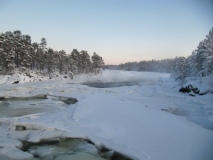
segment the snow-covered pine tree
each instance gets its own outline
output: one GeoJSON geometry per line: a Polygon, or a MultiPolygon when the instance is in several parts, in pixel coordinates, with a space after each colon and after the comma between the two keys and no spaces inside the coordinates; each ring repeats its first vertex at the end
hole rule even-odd
{"type": "Polygon", "coordinates": [[[41,42],[39,45],[38,56],[39,62],[40,72],[43,71],[44,71],[45,63],[46,49],[46,47],[47,43],[45,38],[43,38],[42,37],[41,42]]]}
{"type": "Polygon", "coordinates": [[[202,72],[204,76],[209,75],[213,72],[213,28],[212,28],[209,33],[210,34],[206,36],[205,45],[204,43],[205,47],[205,51],[204,49],[203,53],[205,57],[205,60],[202,65],[202,69],[201,73],[202,72]]]}
{"type": "Polygon", "coordinates": [[[24,35],[23,38],[23,42],[24,42],[22,46],[22,55],[21,59],[22,57],[21,63],[21,65],[22,71],[26,72],[24,71],[28,72],[28,68],[29,70],[32,62],[31,53],[30,54],[31,50],[31,37],[28,35],[24,35]]]}
{"type": "Polygon", "coordinates": [[[177,57],[176,60],[175,73],[175,77],[176,79],[180,79],[182,82],[186,76],[186,64],[185,57],[177,57]]]}
{"type": "Polygon", "coordinates": [[[187,65],[187,69],[186,73],[187,71],[187,76],[192,77],[197,76],[198,72],[197,67],[197,62],[198,64],[197,59],[197,55],[196,51],[193,51],[191,55],[187,57],[186,61],[187,65]]]}
{"type": "Polygon", "coordinates": [[[73,70],[72,72],[75,74],[79,74],[80,72],[79,66],[80,62],[80,55],[78,51],[76,50],[78,49],[73,49],[73,51],[72,51],[70,56],[73,70]]]}
{"type": "Polygon", "coordinates": [[[13,32],[14,38],[14,44],[15,58],[15,62],[16,68],[19,68],[20,67],[21,59],[20,60],[21,56],[21,52],[22,52],[21,48],[22,44],[21,45],[22,38],[22,34],[20,30],[17,30],[13,32]]]}
{"type": "Polygon", "coordinates": [[[69,61],[69,56],[66,55],[66,52],[64,58],[63,56],[64,60],[63,66],[64,72],[64,74],[68,74],[69,71],[71,72],[71,70],[69,70],[69,61]]]}
{"type": "Polygon", "coordinates": [[[80,54],[80,64],[81,62],[80,66],[81,64],[81,69],[83,73],[88,73],[90,68],[91,62],[90,61],[90,57],[88,53],[86,52],[88,51],[81,51],[80,54]]]}
{"type": "Polygon", "coordinates": [[[206,57],[205,52],[206,48],[205,43],[206,43],[206,39],[202,41],[201,41],[198,46],[196,50],[195,49],[196,53],[196,70],[198,71],[197,75],[198,73],[198,76],[204,76],[204,70],[203,65],[205,62],[206,57]]]}
{"type": "Polygon", "coordinates": [[[74,60],[72,58],[70,53],[68,56],[68,63],[67,68],[68,66],[68,71],[69,71],[73,73],[74,70],[73,63],[74,60]]]}
{"type": "Polygon", "coordinates": [[[94,52],[92,58],[91,56],[92,60],[92,64],[94,71],[95,75],[96,74],[100,73],[101,70],[104,66],[104,62],[102,58],[103,57],[101,57],[97,54],[94,52]]]}
{"type": "Polygon", "coordinates": [[[13,74],[15,65],[14,63],[14,59],[15,55],[14,48],[13,36],[12,32],[6,32],[6,33],[3,39],[4,39],[4,43],[2,47],[3,47],[3,56],[2,56],[4,60],[3,65],[3,74],[13,74]]]}
{"type": "Polygon", "coordinates": [[[2,33],[0,36],[0,74],[4,73],[3,72],[4,68],[5,64],[4,66],[5,61],[4,48],[5,42],[4,44],[5,39],[5,35],[2,33]]]}
{"type": "Polygon", "coordinates": [[[32,44],[32,68],[35,69],[39,70],[39,66],[38,68],[39,64],[39,44],[35,42],[32,44]]]}
{"type": "MultiPolygon", "coordinates": [[[[81,72],[87,73],[92,72],[92,67],[89,54],[85,51],[82,51],[81,54],[75,48],[70,56],[66,55],[65,51],[60,51],[60,55],[58,52],[51,49],[48,50],[48,55],[47,53],[46,42],[46,38],[42,38],[40,44],[36,43],[31,44],[31,37],[28,35],[22,35],[21,31],[17,30],[16,31],[3,33],[0,36],[0,66],[1,74],[13,74],[14,67],[19,68],[26,73],[25,71],[36,69],[42,71],[42,74],[46,74],[48,71],[50,74],[55,71],[55,68],[58,68],[61,74],[65,73],[66,75],[70,70],[76,74],[83,73],[81,72]],[[53,55],[52,52],[53,51],[53,55]]],[[[98,61],[100,61],[98,69],[103,68],[104,63],[100,55],[98,61]]]]}
{"type": "Polygon", "coordinates": [[[51,48],[49,48],[47,52],[47,70],[50,77],[51,77],[52,74],[55,70],[55,66],[56,68],[55,63],[56,54],[58,54],[51,48]]]}
{"type": "Polygon", "coordinates": [[[66,52],[63,50],[62,50],[58,52],[58,65],[59,73],[62,74],[65,72],[67,72],[66,65],[66,52]]]}

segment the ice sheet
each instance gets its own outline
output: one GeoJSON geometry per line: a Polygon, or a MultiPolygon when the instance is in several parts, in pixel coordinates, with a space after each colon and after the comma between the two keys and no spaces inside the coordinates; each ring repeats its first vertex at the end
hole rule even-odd
{"type": "MultiPolygon", "coordinates": [[[[135,159],[157,159],[162,160],[167,159],[180,160],[178,159],[197,160],[204,159],[209,160],[213,160],[213,131],[202,127],[198,124],[194,122],[190,122],[186,115],[180,116],[175,115],[161,109],[166,109],[187,108],[187,112],[191,112],[193,107],[201,107],[203,111],[207,113],[202,115],[207,116],[205,120],[212,122],[212,95],[207,95],[198,97],[190,97],[188,94],[178,93],[179,88],[177,84],[173,79],[169,78],[169,74],[141,72],[109,71],[104,71],[103,75],[99,75],[92,77],[76,77],[72,80],[56,80],[36,82],[31,82],[17,85],[7,84],[0,86],[0,96],[25,96],[43,94],[50,94],[58,96],[67,96],[77,98],[78,102],[75,104],[62,107],[60,103],[50,103],[56,109],[40,115],[32,115],[15,118],[0,118],[0,133],[3,138],[23,139],[34,141],[39,141],[43,139],[63,137],[78,137],[87,138],[95,143],[97,147],[105,146],[111,149],[129,156],[135,159]],[[131,85],[108,88],[97,88],[86,86],[81,83],[90,82],[113,83],[111,82],[120,82],[133,81],[137,83],[131,85]],[[17,124],[33,130],[15,131],[17,124]]],[[[44,102],[45,105],[53,101],[50,99],[44,102]]],[[[7,148],[4,144],[0,150],[7,148]]],[[[194,118],[199,120],[199,116],[194,118]]]]}

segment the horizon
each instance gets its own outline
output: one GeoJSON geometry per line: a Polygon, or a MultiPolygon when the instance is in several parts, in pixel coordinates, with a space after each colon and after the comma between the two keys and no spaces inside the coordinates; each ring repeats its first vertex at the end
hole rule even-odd
{"type": "Polygon", "coordinates": [[[156,0],[148,1],[142,1],[136,0],[132,1],[124,0],[115,1],[93,0],[89,2],[85,0],[75,1],[70,1],[66,0],[60,1],[42,1],[40,0],[27,2],[23,0],[18,1],[12,0],[5,1],[0,0],[0,21],[1,28],[0,33],[8,31],[20,30],[24,34],[30,34],[32,42],[36,42],[40,43],[42,37],[46,38],[47,42],[47,47],[50,47],[58,51],[64,49],[68,55],[75,47],[78,51],[85,50],[91,55],[95,52],[101,56],[104,60],[106,65],[117,65],[128,62],[139,62],[143,60],[159,60],[173,58],[177,56],[182,56],[187,57],[196,49],[199,44],[205,37],[213,26],[213,0],[202,1],[198,0],[189,0],[171,1],[167,0],[160,2],[156,0]]]}

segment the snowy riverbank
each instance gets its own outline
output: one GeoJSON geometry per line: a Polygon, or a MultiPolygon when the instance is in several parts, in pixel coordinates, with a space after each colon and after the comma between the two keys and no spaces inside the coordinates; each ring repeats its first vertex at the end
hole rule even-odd
{"type": "MultiPolygon", "coordinates": [[[[180,86],[171,78],[169,74],[142,72],[110,71],[107,70],[101,75],[90,77],[76,77],[72,80],[61,80],[41,81],[18,84],[9,84],[5,81],[0,84],[0,97],[7,96],[24,97],[44,94],[67,97],[77,98],[78,102],[74,104],[66,104],[58,100],[51,97],[41,101],[8,101],[9,106],[5,106],[4,113],[0,119],[0,131],[1,135],[0,152],[0,156],[5,157],[9,156],[32,159],[32,155],[18,149],[21,145],[21,140],[33,142],[38,142],[44,140],[59,138],[70,138],[72,137],[90,139],[98,149],[103,145],[110,149],[124,154],[134,159],[147,160],[145,159],[160,160],[170,159],[177,160],[181,159],[194,160],[198,160],[202,159],[209,160],[213,159],[213,108],[212,106],[213,98],[212,94],[201,96],[192,97],[187,94],[178,92],[180,86]],[[7,114],[13,110],[20,110],[28,109],[31,114],[20,117],[8,117],[7,114]],[[23,126],[27,130],[16,130],[16,126],[23,126]],[[35,109],[40,109],[42,113],[35,113],[35,109]],[[97,89],[95,84],[99,85],[97,89]],[[89,83],[91,87],[87,86],[89,83]]],[[[1,105],[5,101],[1,101],[1,105]]]]}

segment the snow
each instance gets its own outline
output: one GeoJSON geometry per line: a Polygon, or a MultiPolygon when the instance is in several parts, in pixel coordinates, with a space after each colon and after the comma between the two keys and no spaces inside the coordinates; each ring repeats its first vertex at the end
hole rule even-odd
{"type": "Polygon", "coordinates": [[[23,73],[21,72],[17,69],[15,69],[13,75],[0,75],[0,84],[3,83],[12,84],[17,81],[19,82],[17,83],[22,83],[22,84],[27,82],[40,81],[56,80],[61,79],[67,79],[71,77],[69,76],[73,76],[71,71],[69,74],[70,75],[62,75],[57,72],[55,72],[55,73],[51,75],[51,79],[50,76],[47,74],[41,73],[37,71],[28,71],[28,73],[23,73]],[[66,77],[68,78],[65,78],[66,77]]]}
{"type": "Polygon", "coordinates": [[[174,116],[168,113],[163,112],[147,107],[142,103],[124,100],[114,96],[99,93],[91,95],[91,97],[83,102],[79,102],[79,106],[74,117],[86,131],[88,127],[94,130],[91,134],[94,136],[93,139],[106,139],[112,141],[114,144],[109,144],[110,148],[120,151],[126,150],[125,152],[132,150],[130,155],[144,159],[201,159],[199,155],[203,155],[202,159],[209,159],[212,155],[213,144],[208,141],[213,142],[212,132],[208,132],[204,133],[201,128],[187,121],[181,117],[174,116]],[[92,107],[88,110],[86,108],[86,104],[91,104],[92,107]],[[117,148],[116,144],[122,144],[122,147],[117,148]],[[205,153],[205,158],[203,153],[205,153]]]}
{"type": "MultiPolygon", "coordinates": [[[[20,151],[21,140],[26,140],[32,142],[38,142],[42,140],[73,137],[87,139],[95,143],[96,149],[88,144],[78,144],[80,148],[88,150],[90,152],[97,153],[96,147],[99,149],[104,146],[110,149],[128,156],[134,159],[147,160],[147,159],[158,160],[172,159],[175,160],[183,159],[192,160],[213,160],[213,127],[213,106],[212,108],[213,95],[209,94],[202,96],[191,97],[187,94],[178,92],[180,86],[171,78],[169,74],[143,72],[111,71],[105,70],[102,75],[92,76],[78,76],[71,79],[39,81],[17,84],[10,84],[15,79],[7,79],[1,76],[0,97],[26,97],[44,94],[49,94],[48,99],[35,101],[9,101],[9,109],[38,108],[44,108],[41,113],[34,113],[34,109],[25,115],[15,117],[7,116],[0,118],[0,157],[9,156],[11,152],[15,151],[19,158],[28,159],[32,158],[33,153],[45,156],[49,154],[50,148],[32,148],[31,153],[20,151]],[[98,82],[110,84],[116,82],[117,87],[103,88],[97,88],[84,85],[87,82],[93,83],[98,82]],[[78,98],[78,102],[74,104],[66,104],[59,100],[54,98],[56,96],[78,98]],[[24,126],[26,130],[16,130],[16,126],[24,126]],[[125,86],[128,82],[134,82],[136,85],[125,86]]],[[[68,159],[74,155],[65,154],[57,157],[56,159],[68,159]]],[[[76,158],[88,156],[88,153],[81,153],[75,152],[76,158]]],[[[194,79],[188,79],[187,83],[193,82],[198,84],[198,80],[194,79]]],[[[56,152],[67,149],[59,148],[65,146],[60,146],[56,152]]],[[[1,100],[0,107],[5,102],[1,100]]],[[[206,81],[202,84],[209,84],[206,81]]],[[[89,155],[93,159],[93,155],[89,155]]],[[[96,156],[97,159],[102,159],[96,156]]]]}

